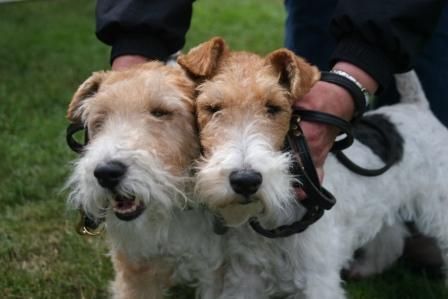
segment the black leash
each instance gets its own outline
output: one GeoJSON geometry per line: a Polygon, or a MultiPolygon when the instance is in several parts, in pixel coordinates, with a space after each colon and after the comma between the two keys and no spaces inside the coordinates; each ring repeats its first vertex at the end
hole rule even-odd
{"type": "MultiPolygon", "coordinates": [[[[325,124],[337,127],[340,131],[340,135],[345,135],[343,139],[335,141],[331,149],[332,152],[339,151],[347,148],[352,145],[354,140],[353,135],[352,128],[352,124],[340,118],[330,114],[322,112],[309,110],[296,109],[295,111],[296,115],[300,117],[304,121],[316,122],[325,124]]],[[[293,118],[296,117],[293,112],[293,118]]]]}
{"type": "MultiPolygon", "coordinates": [[[[377,169],[368,169],[363,167],[356,164],[351,160],[341,151],[335,152],[335,155],[339,162],[352,171],[360,175],[369,177],[378,176],[384,173],[392,166],[397,163],[397,158],[391,154],[392,150],[388,150],[388,154],[384,166],[377,169]]],[[[380,126],[376,125],[373,121],[368,118],[361,118],[357,124],[358,125],[364,125],[368,127],[378,133],[381,137],[387,148],[389,149],[393,146],[393,142],[391,139],[389,134],[383,130],[380,126]]]]}
{"type": "MultiPolygon", "coordinates": [[[[367,126],[376,131],[382,138],[389,148],[392,146],[392,142],[389,137],[388,133],[374,123],[362,116],[367,109],[369,96],[367,91],[352,77],[348,74],[342,71],[335,70],[328,72],[321,72],[321,81],[323,81],[335,84],[347,90],[353,98],[355,109],[354,117],[352,122],[356,125],[362,124],[367,126]]],[[[338,161],[352,171],[360,175],[367,176],[377,176],[382,174],[387,171],[390,167],[396,163],[395,158],[391,155],[389,155],[384,166],[378,169],[366,169],[356,164],[348,158],[345,154],[341,152],[344,148],[344,144],[340,147],[336,144],[332,149],[333,150],[338,161]]]]}
{"type": "Polygon", "coordinates": [[[301,184],[293,186],[302,188],[306,194],[306,199],[295,198],[306,208],[306,213],[300,220],[288,225],[283,225],[273,229],[265,229],[254,217],[250,221],[251,227],[258,233],[269,238],[277,238],[288,237],[294,234],[302,232],[322,217],[325,210],[331,209],[336,202],[335,197],[320,184],[319,178],[308,148],[307,143],[299,124],[301,120],[317,122],[335,126],[340,129],[343,134],[345,134],[345,138],[336,142],[332,149],[335,150],[346,148],[353,143],[353,137],[350,123],[344,120],[329,114],[310,110],[295,109],[292,114],[290,126],[286,140],[286,149],[292,151],[294,159],[290,171],[301,184]]]}
{"type": "Polygon", "coordinates": [[[79,154],[83,152],[84,148],[88,143],[88,132],[87,127],[80,123],[72,123],[68,125],[66,132],[66,141],[69,147],[75,152],[79,154]],[[75,134],[80,131],[84,131],[84,141],[80,144],[74,137],[75,134]]]}
{"type": "Polygon", "coordinates": [[[349,92],[353,99],[355,109],[353,118],[352,122],[356,122],[363,114],[367,110],[369,98],[369,95],[366,89],[360,85],[360,83],[354,78],[345,72],[336,70],[334,70],[327,72],[322,70],[320,80],[326,82],[334,84],[339,86],[343,88],[348,92],[349,92]]]}
{"type": "MultiPolygon", "coordinates": [[[[308,197],[302,200],[296,198],[306,209],[306,213],[302,219],[289,225],[283,225],[271,230],[263,228],[256,219],[250,219],[250,226],[258,233],[269,238],[274,238],[287,237],[302,232],[323,216],[325,210],[329,210],[335,204],[336,200],[332,194],[321,185],[305,139],[299,125],[300,120],[323,123],[337,127],[345,137],[341,140],[337,140],[331,149],[335,154],[338,160],[345,166],[356,173],[366,176],[376,176],[381,174],[388,170],[397,160],[390,154],[384,166],[378,169],[366,169],[356,164],[347,157],[342,151],[350,146],[354,142],[353,135],[352,124],[344,120],[329,114],[316,111],[303,110],[297,109],[293,111],[291,120],[290,129],[287,136],[286,148],[294,153],[295,158],[291,167],[291,172],[302,184],[294,187],[302,188],[308,197]]],[[[361,117],[367,108],[369,94],[355,79],[345,72],[339,71],[321,72],[321,80],[327,82],[335,84],[347,90],[353,98],[355,109],[353,123],[361,123],[374,129],[382,136],[388,147],[392,146],[392,141],[388,139],[388,134],[373,122],[361,117]]]]}
{"type": "MultiPolygon", "coordinates": [[[[71,150],[72,150],[78,154],[82,154],[86,145],[87,145],[89,141],[88,134],[88,129],[83,124],[79,123],[72,123],[68,125],[66,132],[66,141],[71,150]],[[82,142],[78,142],[74,137],[75,134],[84,130],[84,139],[82,142]]],[[[79,222],[77,225],[76,231],[81,235],[96,236],[102,233],[102,229],[99,228],[104,221],[104,219],[96,219],[90,216],[83,211],[79,210],[81,215],[79,222]]]]}

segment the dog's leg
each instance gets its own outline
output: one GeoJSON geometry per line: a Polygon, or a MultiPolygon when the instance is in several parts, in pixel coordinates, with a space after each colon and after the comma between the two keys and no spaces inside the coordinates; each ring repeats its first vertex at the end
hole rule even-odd
{"type": "MultiPolygon", "coordinates": [[[[445,214],[447,205],[440,206],[434,203],[436,202],[428,202],[425,207],[420,210],[423,211],[421,216],[416,218],[415,223],[418,231],[419,231],[425,236],[435,239],[437,247],[433,246],[431,250],[425,249],[425,246],[431,246],[431,244],[420,244],[421,250],[423,252],[427,251],[431,256],[424,259],[432,260],[432,271],[436,273],[439,268],[444,275],[446,284],[448,287],[448,220],[445,214]]],[[[441,199],[439,202],[448,202],[448,198],[441,199]]],[[[427,253],[419,253],[422,254],[429,254],[427,253]]]]}
{"type": "Polygon", "coordinates": [[[205,277],[200,277],[198,286],[196,292],[198,298],[205,299],[214,299],[218,298],[223,291],[224,276],[226,270],[224,265],[221,265],[220,267],[205,277]]]}
{"type": "Polygon", "coordinates": [[[170,287],[170,282],[171,269],[166,263],[158,261],[147,261],[140,263],[133,263],[123,254],[115,252],[112,255],[113,262],[116,274],[115,279],[112,283],[111,287],[112,291],[112,299],[164,299],[165,290],[170,287]]]}
{"type": "Polygon", "coordinates": [[[264,292],[266,288],[265,281],[260,276],[260,269],[249,264],[237,258],[237,259],[229,264],[225,272],[221,295],[215,298],[224,299],[267,299],[270,297],[264,292]]]}
{"type": "Polygon", "coordinates": [[[423,266],[430,276],[431,275],[437,276],[441,274],[444,276],[445,284],[448,288],[448,234],[445,226],[445,234],[436,236],[435,234],[425,232],[424,235],[434,238],[437,244],[432,243],[427,240],[418,244],[419,248],[413,250],[420,250],[419,254],[426,264],[423,266]]]}
{"type": "Polygon", "coordinates": [[[386,224],[377,235],[373,239],[360,249],[360,254],[354,260],[349,267],[344,273],[348,279],[356,279],[365,278],[380,273],[390,266],[402,255],[404,246],[405,238],[410,235],[403,223],[399,223],[391,226],[386,224]]]}
{"type": "Polygon", "coordinates": [[[315,271],[310,269],[306,274],[306,284],[304,292],[306,299],[345,299],[346,297],[345,292],[341,286],[341,282],[340,277],[339,270],[329,269],[328,267],[327,271],[315,271]]]}
{"type": "Polygon", "coordinates": [[[295,271],[294,276],[298,286],[303,290],[304,298],[309,299],[346,299],[345,290],[342,287],[342,281],[340,275],[344,261],[346,261],[349,255],[349,251],[346,245],[347,239],[341,229],[335,225],[329,226],[333,223],[333,219],[330,214],[316,223],[298,237],[300,240],[297,245],[296,252],[300,253],[300,258],[299,265],[295,267],[295,271]],[[332,229],[320,229],[325,228],[332,227],[332,229]]]}

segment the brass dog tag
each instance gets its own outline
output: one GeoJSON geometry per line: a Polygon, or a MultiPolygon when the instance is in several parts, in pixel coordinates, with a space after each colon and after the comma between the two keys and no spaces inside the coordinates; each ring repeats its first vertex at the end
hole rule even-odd
{"type": "Polygon", "coordinates": [[[76,231],[79,235],[86,236],[93,236],[93,237],[101,235],[105,229],[105,225],[101,223],[98,224],[89,219],[84,212],[80,210],[80,218],[77,225],[76,226],[76,231]]]}

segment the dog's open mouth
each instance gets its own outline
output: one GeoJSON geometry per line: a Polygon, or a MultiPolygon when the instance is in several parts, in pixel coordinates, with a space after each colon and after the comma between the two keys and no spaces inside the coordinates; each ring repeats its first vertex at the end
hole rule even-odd
{"type": "Polygon", "coordinates": [[[142,214],[145,209],[145,204],[140,200],[133,197],[127,197],[120,195],[116,195],[112,203],[113,210],[117,218],[124,221],[130,221],[136,218],[142,214]]]}

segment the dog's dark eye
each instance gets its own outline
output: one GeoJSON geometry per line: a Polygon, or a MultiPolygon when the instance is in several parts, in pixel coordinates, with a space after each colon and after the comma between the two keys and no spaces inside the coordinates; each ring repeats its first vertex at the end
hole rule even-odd
{"type": "Polygon", "coordinates": [[[206,108],[205,109],[208,113],[213,114],[221,110],[221,106],[219,105],[208,105],[204,107],[206,108]]]}
{"type": "Polygon", "coordinates": [[[273,116],[277,114],[282,111],[282,108],[279,106],[271,104],[267,104],[266,107],[267,110],[266,110],[269,115],[273,116]]]}
{"type": "Polygon", "coordinates": [[[171,112],[163,109],[158,108],[156,109],[151,110],[151,115],[157,118],[161,118],[162,117],[171,115],[171,112]]]}
{"type": "Polygon", "coordinates": [[[105,114],[99,113],[98,114],[94,119],[92,119],[88,125],[89,129],[90,132],[93,133],[100,131],[102,127],[104,122],[105,114]]]}
{"type": "Polygon", "coordinates": [[[102,121],[98,120],[98,121],[93,122],[90,128],[93,131],[99,131],[101,129],[102,125],[102,121]]]}

